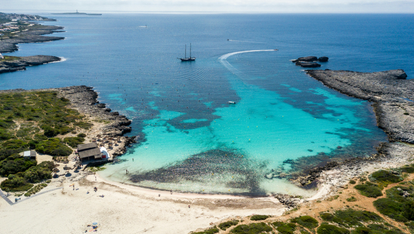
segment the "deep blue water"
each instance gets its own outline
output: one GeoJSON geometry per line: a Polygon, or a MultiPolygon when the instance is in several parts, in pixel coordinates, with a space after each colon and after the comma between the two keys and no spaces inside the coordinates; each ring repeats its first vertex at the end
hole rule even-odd
{"type": "Polygon", "coordinates": [[[66,32],[60,34],[65,40],[45,43],[19,44],[19,51],[11,54],[18,56],[45,54],[64,57],[67,61],[29,68],[25,71],[0,75],[0,89],[22,88],[27,89],[84,85],[93,86],[99,93],[99,100],[133,120],[131,135],[140,135],[141,142],[120,158],[121,162],[107,167],[101,174],[113,180],[128,181],[147,187],[195,192],[246,193],[260,194],[271,191],[294,193],[305,193],[282,179],[265,180],[264,175],[272,170],[288,172],[299,169],[299,164],[290,164],[285,161],[308,157],[309,164],[321,162],[330,157],[352,157],[372,154],[378,142],[387,140],[385,134],[378,129],[369,103],[351,98],[330,90],[306,75],[288,60],[309,55],[330,57],[329,62],[323,64],[322,69],[336,69],[368,72],[403,68],[410,78],[414,76],[414,46],[411,40],[414,36],[413,15],[302,15],[298,14],[230,15],[106,14],[102,16],[50,16],[59,20],[47,24],[64,26],[66,32]],[[192,55],[198,59],[191,63],[182,63],[176,58],[184,56],[184,45],[192,42],[192,55]],[[131,172],[132,178],[125,175],[126,168],[131,172]],[[227,104],[228,100],[237,101],[236,105],[227,104]]]}

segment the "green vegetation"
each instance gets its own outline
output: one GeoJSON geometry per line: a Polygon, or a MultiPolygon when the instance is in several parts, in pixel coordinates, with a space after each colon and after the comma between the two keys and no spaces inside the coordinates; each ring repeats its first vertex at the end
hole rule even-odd
{"type": "Polygon", "coordinates": [[[338,226],[331,225],[327,223],[323,223],[318,227],[317,232],[319,234],[349,234],[350,232],[350,231],[344,228],[336,227],[338,226]]]}
{"type": "Polygon", "coordinates": [[[45,180],[51,179],[52,170],[54,167],[54,162],[43,162],[38,165],[31,167],[27,171],[8,175],[8,179],[7,179],[1,183],[0,188],[5,191],[11,191],[13,192],[18,191],[26,191],[34,185],[30,183],[38,183],[45,180]]]}
{"type": "Polygon", "coordinates": [[[24,159],[24,158],[17,155],[13,155],[12,157],[8,157],[8,158],[0,162],[0,176],[8,177],[11,174],[16,174],[16,173],[25,171],[31,167],[36,165],[38,163],[34,160],[28,159],[24,159]]]}
{"type": "Polygon", "coordinates": [[[276,228],[279,233],[284,234],[293,234],[296,228],[296,225],[293,223],[273,222],[275,223],[272,223],[276,228]]]}
{"type": "MultiPolygon", "coordinates": [[[[80,134],[76,137],[66,137],[63,141],[55,136],[64,135],[73,131],[77,128],[90,128],[92,124],[84,122],[82,116],[75,110],[67,108],[69,100],[62,98],[58,98],[56,91],[45,91],[31,92],[10,92],[0,93],[0,176],[8,176],[9,178],[2,183],[1,187],[8,191],[24,191],[31,187],[30,183],[37,183],[51,177],[51,170],[54,166],[42,164],[36,166],[36,161],[25,159],[18,155],[23,151],[33,149],[40,153],[49,154],[53,156],[67,156],[72,153],[72,149],[67,146],[75,147],[84,141],[85,134],[80,134]]],[[[5,55],[5,60],[11,61],[19,58],[5,55]]]]}
{"type": "Polygon", "coordinates": [[[231,233],[238,234],[258,234],[264,232],[268,232],[272,231],[272,228],[266,224],[264,223],[251,223],[253,224],[245,225],[240,225],[231,230],[230,234],[231,233]]]}
{"type": "Polygon", "coordinates": [[[72,149],[71,149],[63,143],[60,139],[56,138],[50,138],[50,139],[43,141],[36,145],[36,151],[43,153],[52,155],[57,156],[67,156],[71,154],[72,153],[72,149]]]}
{"type": "Polygon", "coordinates": [[[269,216],[267,215],[254,215],[249,219],[253,221],[266,220],[269,216]]]}
{"type": "Polygon", "coordinates": [[[350,182],[348,183],[352,184],[356,184],[356,181],[354,180],[350,180],[350,182]]]}
{"type": "Polygon", "coordinates": [[[354,202],[358,200],[353,196],[350,196],[352,197],[345,199],[349,202],[354,202]]]}
{"type": "Polygon", "coordinates": [[[201,232],[195,232],[191,234],[212,234],[220,232],[218,231],[220,230],[216,227],[212,227],[214,228],[211,228],[201,232]]]}
{"type": "MultiPolygon", "coordinates": [[[[401,230],[394,226],[388,223],[380,216],[376,213],[364,210],[355,210],[346,205],[347,208],[342,210],[333,210],[329,212],[320,212],[319,217],[324,221],[320,226],[317,220],[310,216],[301,216],[290,219],[290,222],[281,222],[253,223],[249,225],[239,225],[237,220],[230,221],[220,224],[223,226],[222,230],[225,230],[232,226],[237,225],[229,233],[247,233],[252,234],[269,233],[273,233],[271,226],[278,231],[275,233],[288,234],[298,233],[305,234],[315,233],[322,234],[398,234],[409,232],[414,234],[414,182],[407,179],[409,175],[400,173],[414,173],[414,164],[398,168],[391,171],[381,170],[373,173],[369,176],[370,182],[366,181],[362,176],[359,180],[364,182],[354,187],[364,196],[377,198],[373,204],[376,208],[378,212],[391,218],[398,222],[403,222],[406,226],[401,230]],[[386,198],[378,198],[377,197],[382,195],[382,188],[392,183],[393,187],[385,190],[386,198]]],[[[265,220],[270,216],[262,215],[255,215],[249,218],[252,220],[265,220]]],[[[349,202],[353,202],[357,200],[353,195],[345,200],[349,202]]],[[[332,201],[339,198],[339,195],[335,195],[326,201],[332,201]]],[[[355,205],[355,206],[363,209],[363,206],[355,205]]],[[[350,181],[351,185],[354,182],[350,181]]],[[[342,196],[341,199],[346,199],[342,196]]],[[[341,200],[345,205],[346,203],[341,200]]]]}
{"type": "Polygon", "coordinates": [[[300,225],[309,229],[313,229],[317,227],[319,225],[318,221],[310,216],[299,216],[301,217],[297,217],[291,220],[291,222],[296,223],[300,225]]]}
{"type": "Polygon", "coordinates": [[[414,165],[406,165],[400,168],[401,172],[410,173],[414,173],[414,165]]]}
{"type": "Polygon", "coordinates": [[[229,221],[219,224],[218,227],[223,230],[225,230],[232,226],[237,225],[239,222],[239,220],[233,220],[229,221]]]}
{"type": "Polygon", "coordinates": [[[28,183],[24,178],[19,176],[13,175],[9,175],[7,179],[0,184],[0,188],[5,191],[8,192],[28,191],[32,186],[33,188],[33,184],[28,183]]]}
{"type": "MultiPolygon", "coordinates": [[[[70,137],[64,138],[64,142],[66,143],[73,148],[76,148],[78,145],[83,143],[85,139],[83,137],[79,137],[80,136],[76,137],[70,137]]],[[[79,135],[81,135],[80,133],[79,135]]],[[[85,135],[84,133],[83,135],[85,135]]]]}
{"type": "Polygon", "coordinates": [[[358,190],[360,193],[362,195],[375,198],[383,195],[378,185],[368,182],[363,183],[365,184],[360,184],[355,186],[354,188],[358,190]]]}
{"type": "Polygon", "coordinates": [[[373,182],[383,183],[387,184],[392,183],[397,183],[403,180],[400,176],[396,175],[393,173],[389,171],[384,170],[380,170],[371,174],[370,179],[373,182]]]}
{"type": "Polygon", "coordinates": [[[334,214],[328,213],[321,213],[320,216],[324,221],[332,222],[337,224],[341,226],[347,227],[364,226],[361,222],[367,222],[371,221],[375,222],[379,222],[383,221],[381,217],[373,212],[356,210],[351,209],[347,209],[345,210],[341,210],[335,211],[335,213],[334,214]]]}
{"type": "Polygon", "coordinates": [[[48,185],[45,183],[41,183],[43,184],[39,184],[33,187],[27,192],[24,195],[28,197],[38,192],[42,189],[48,185]]]}

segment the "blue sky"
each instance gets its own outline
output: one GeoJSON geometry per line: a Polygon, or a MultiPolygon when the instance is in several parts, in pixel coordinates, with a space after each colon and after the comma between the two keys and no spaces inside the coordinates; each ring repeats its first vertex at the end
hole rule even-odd
{"type": "Polygon", "coordinates": [[[131,12],[154,11],[186,11],[193,12],[206,11],[229,12],[247,12],[254,13],[258,12],[279,13],[414,13],[414,0],[312,0],[40,0],[7,0],[2,2],[0,11],[7,12],[46,12],[55,11],[59,12],[66,11],[73,11],[77,10],[91,12],[117,12],[122,11],[131,12]]]}

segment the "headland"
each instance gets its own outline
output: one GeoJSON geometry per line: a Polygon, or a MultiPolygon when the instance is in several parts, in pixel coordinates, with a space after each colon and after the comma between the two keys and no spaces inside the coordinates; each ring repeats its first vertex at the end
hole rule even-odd
{"type": "Polygon", "coordinates": [[[0,73],[12,72],[14,71],[25,70],[27,66],[35,66],[48,63],[61,61],[61,58],[55,56],[39,55],[23,57],[7,56],[3,56],[2,53],[10,53],[18,50],[18,43],[27,43],[46,42],[65,39],[64,37],[48,36],[43,36],[46,35],[61,31],[64,27],[56,26],[43,25],[33,22],[36,21],[54,21],[56,20],[36,15],[14,14],[0,13],[0,73]]]}

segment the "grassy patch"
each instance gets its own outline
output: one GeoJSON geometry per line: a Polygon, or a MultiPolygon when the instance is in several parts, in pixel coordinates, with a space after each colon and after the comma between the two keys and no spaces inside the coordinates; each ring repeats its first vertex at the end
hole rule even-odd
{"type": "Polygon", "coordinates": [[[270,216],[266,215],[253,215],[250,219],[250,220],[255,221],[265,220],[270,216]]]}
{"type": "Polygon", "coordinates": [[[360,184],[355,186],[354,188],[358,190],[360,193],[362,195],[375,198],[383,195],[378,185],[368,182],[363,183],[365,184],[360,184]]]}
{"type": "Polygon", "coordinates": [[[259,233],[272,231],[272,228],[266,224],[264,223],[251,223],[253,224],[245,225],[240,225],[231,230],[230,234],[231,233],[238,234],[257,234],[259,233]]]}
{"type": "Polygon", "coordinates": [[[239,220],[230,220],[232,221],[223,222],[225,223],[220,223],[218,226],[220,229],[225,230],[232,226],[237,225],[239,222],[239,220]]]}
{"type": "Polygon", "coordinates": [[[24,195],[28,197],[38,192],[42,189],[48,185],[45,183],[41,183],[43,184],[39,184],[33,187],[27,192],[24,195]]]}

